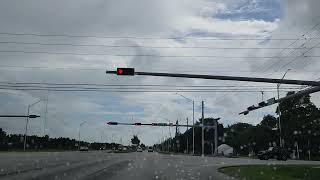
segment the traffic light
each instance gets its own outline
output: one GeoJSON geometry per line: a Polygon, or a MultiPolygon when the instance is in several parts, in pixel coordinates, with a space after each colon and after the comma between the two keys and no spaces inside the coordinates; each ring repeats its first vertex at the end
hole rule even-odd
{"type": "Polygon", "coordinates": [[[276,103],[276,100],[273,96],[273,98],[267,100],[267,105],[272,105],[276,103]]]}
{"type": "Polygon", "coordinates": [[[257,109],[258,108],[253,105],[249,107],[248,106],[247,110],[250,111],[257,109]]]}
{"type": "Polygon", "coordinates": [[[262,107],[269,105],[265,102],[263,101],[258,104],[261,108],[262,107]]]}
{"type": "Polygon", "coordinates": [[[117,68],[117,75],[121,75],[134,76],[135,72],[134,68],[117,68]]]}
{"type": "Polygon", "coordinates": [[[106,124],[111,125],[118,125],[118,122],[109,122],[106,124]]]}
{"type": "Polygon", "coordinates": [[[141,126],[143,124],[139,123],[134,123],[135,126],[141,126]]]}

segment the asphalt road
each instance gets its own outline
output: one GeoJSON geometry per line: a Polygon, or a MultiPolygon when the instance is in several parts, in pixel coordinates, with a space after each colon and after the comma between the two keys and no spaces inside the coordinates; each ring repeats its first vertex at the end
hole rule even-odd
{"type": "Polygon", "coordinates": [[[308,161],[297,161],[289,160],[285,162],[276,160],[262,161],[254,159],[238,158],[200,157],[195,156],[173,155],[167,155],[156,153],[149,153],[147,152],[135,153],[115,154],[102,151],[91,151],[87,152],[31,152],[23,153],[19,152],[4,153],[0,153],[0,179],[44,179],[48,180],[53,179],[97,179],[124,180],[128,179],[133,180],[147,180],[156,179],[167,180],[188,179],[192,180],[203,179],[231,179],[217,171],[218,168],[225,166],[252,164],[315,164],[320,166],[320,162],[308,161]]]}

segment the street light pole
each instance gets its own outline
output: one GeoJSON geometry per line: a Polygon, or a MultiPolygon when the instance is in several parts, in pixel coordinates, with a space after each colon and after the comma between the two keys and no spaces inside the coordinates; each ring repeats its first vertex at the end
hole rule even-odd
{"type": "MultiPolygon", "coordinates": [[[[280,147],[283,147],[282,136],[281,121],[281,116],[280,103],[279,98],[280,100],[280,95],[279,90],[281,83],[278,83],[277,86],[277,90],[278,102],[278,106],[279,122],[279,138],[280,142],[279,143],[280,147]]],[[[287,69],[287,71],[286,71],[281,79],[282,81],[286,75],[291,69],[287,69]]]]}
{"type": "Polygon", "coordinates": [[[193,151],[192,155],[193,154],[194,156],[195,152],[195,129],[194,124],[195,126],[194,121],[194,115],[195,111],[194,104],[194,100],[186,97],[178,93],[175,93],[178,95],[182,97],[191,102],[192,102],[193,116],[193,124],[192,131],[193,129],[192,133],[193,139],[192,145],[193,151]]]}
{"type": "Polygon", "coordinates": [[[86,123],[86,121],[82,121],[84,122],[80,123],[79,128],[79,132],[78,137],[79,135],[78,139],[79,138],[78,148],[80,151],[80,140],[81,142],[80,135],[80,130],[82,125],[86,123]]]}
{"type": "Polygon", "coordinates": [[[28,124],[30,112],[30,108],[41,101],[41,100],[38,101],[32,104],[28,105],[28,109],[27,116],[28,114],[25,128],[24,141],[24,151],[26,151],[26,140],[27,138],[28,124]]]}
{"type": "Polygon", "coordinates": [[[187,145],[186,149],[187,149],[186,153],[189,154],[189,145],[187,144],[189,144],[188,131],[189,127],[188,129],[188,117],[187,120],[187,142],[186,147],[187,145]]]}
{"type": "Polygon", "coordinates": [[[204,156],[204,101],[202,101],[202,129],[201,127],[202,135],[202,156],[204,156]]]}

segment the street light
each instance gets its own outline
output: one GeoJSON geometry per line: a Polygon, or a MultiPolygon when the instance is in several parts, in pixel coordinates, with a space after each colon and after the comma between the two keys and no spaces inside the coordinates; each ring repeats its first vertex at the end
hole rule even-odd
{"type": "Polygon", "coordinates": [[[41,102],[41,98],[40,100],[32,104],[28,105],[28,109],[27,118],[25,129],[24,140],[24,152],[26,149],[26,143],[27,135],[28,127],[28,123],[30,116],[30,108],[40,102],[41,102]]]}
{"type": "MultiPolygon", "coordinates": [[[[279,134],[280,141],[279,143],[280,147],[283,147],[282,138],[281,122],[281,115],[280,104],[280,100],[279,102],[280,97],[279,90],[281,83],[278,83],[277,86],[278,104],[278,108],[279,118],[279,132],[280,136],[279,134]]],[[[282,81],[286,75],[291,69],[287,69],[287,71],[286,71],[281,79],[282,81]]]]}
{"type": "MultiPolygon", "coordinates": [[[[193,156],[195,152],[194,153],[195,142],[194,144],[195,140],[195,135],[194,120],[194,100],[186,97],[185,96],[178,93],[175,93],[178,95],[184,98],[190,102],[192,102],[193,116],[193,129],[192,127],[193,131],[192,132],[193,136],[192,134],[193,138],[193,156]]],[[[187,126],[187,130],[188,132],[188,128],[187,126]]]]}
{"type": "Polygon", "coordinates": [[[80,123],[79,128],[79,135],[78,133],[79,137],[79,140],[78,147],[80,151],[80,139],[81,141],[80,136],[80,132],[81,126],[87,122],[88,121],[82,121],[84,122],[80,123]]]}

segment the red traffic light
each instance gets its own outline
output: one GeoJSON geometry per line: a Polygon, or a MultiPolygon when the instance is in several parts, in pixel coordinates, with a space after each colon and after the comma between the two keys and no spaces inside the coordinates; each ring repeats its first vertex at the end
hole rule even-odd
{"type": "Polygon", "coordinates": [[[109,122],[106,124],[111,125],[118,125],[118,122],[109,122]]]}
{"type": "Polygon", "coordinates": [[[134,68],[117,68],[117,75],[125,75],[134,76],[135,72],[134,68]]]}
{"type": "Polygon", "coordinates": [[[135,126],[141,126],[143,124],[139,123],[134,123],[135,126]]]}
{"type": "Polygon", "coordinates": [[[123,69],[117,69],[117,73],[118,75],[122,75],[123,73],[123,69]]]}

